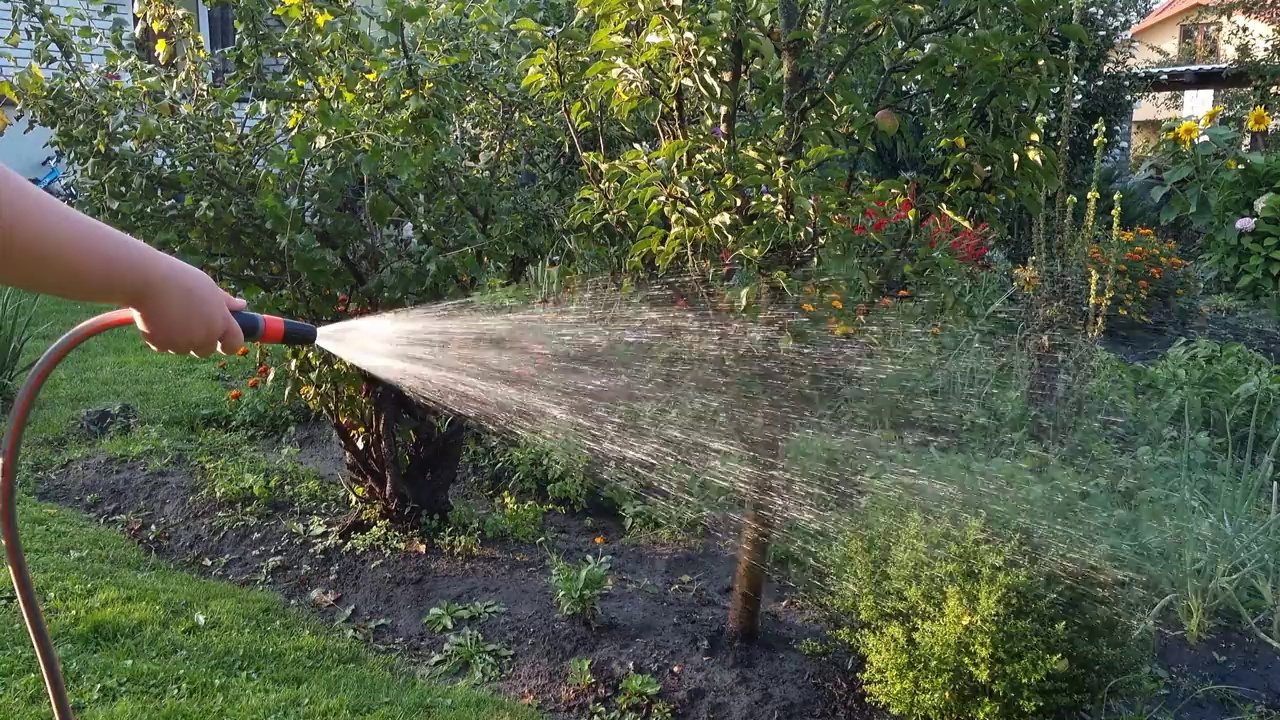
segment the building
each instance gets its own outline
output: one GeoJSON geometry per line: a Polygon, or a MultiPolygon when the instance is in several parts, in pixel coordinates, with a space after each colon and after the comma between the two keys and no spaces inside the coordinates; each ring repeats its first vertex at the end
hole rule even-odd
{"type": "Polygon", "coordinates": [[[1133,67],[1146,70],[1145,75],[1157,81],[1154,87],[1159,90],[1140,99],[1134,107],[1131,129],[1131,145],[1136,156],[1159,140],[1162,126],[1172,120],[1201,116],[1218,103],[1225,88],[1245,84],[1240,78],[1230,79],[1232,64],[1246,45],[1262,52],[1276,40],[1276,26],[1280,24],[1280,3],[1275,0],[1257,0],[1251,3],[1227,2],[1220,0],[1164,0],[1130,30],[1133,67]]]}
{"type": "MultiPolygon", "coordinates": [[[[13,106],[0,97],[0,109],[13,123],[0,136],[0,163],[27,177],[37,177],[46,171],[40,164],[51,154],[47,145],[51,132],[46,128],[30,126],[26,119],[15,120],[13,106]]],[[[235,40],[235,30],[230,6],[209,7],[201,0],[182,0],[178,4],[194,16],[207,48],[214,52],[232,46],[235,40]]],[[[15,33],[11,18],[12,0],[0,0],[0,40],[9,40],[0,46],[0,55],[7,53],[10,57],[0,57],[0,80],[12,77],[14,73],[30,65],[33,45],[29,39],[15,33]]],[[[109,30],[118,25],[130,32],[136,25],[132,10],[133,0],[121,0],[114,4],[109,0],[90,22],[98,29],[109,30]]],[[[88,6],[81,0],[45,0],[45,4],[59,10],[74,8],[82,11],[88,6]]],[[[138,45],[138,52],[150,53],[150,38],[142,38],[138,45]]],[[[102,61],[104,57],[91,55],[89,59],[102,61]]]]}

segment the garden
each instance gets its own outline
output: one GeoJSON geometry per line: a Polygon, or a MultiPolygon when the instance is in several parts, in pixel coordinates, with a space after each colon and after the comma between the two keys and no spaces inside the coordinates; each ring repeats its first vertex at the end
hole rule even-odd
{"type": "MultiPolygon", "coordinates": [[[[89,25],[101,1],[63,12],[25,0],[12,3],[16,32],[35,43],[34,63],[0,79],[0,94],[43,127],[73,169],[76,206],[200,267],[257,310],[335,327],[333,349],[260,347],[212,360],[154,357],[127,331],[88,343],[53,376],[28,434],[21,515],[36,578],[77,710],[86,717],[403,717],[625,720],[753,718],[1262,718],[1280,716],[1280,151],[1273,138],[1275,48],[1245,58],[1261,81],[1224,92],[1206,114],[1172,122],[1146,158],[1127,152],[1127,108],[1148,88],[1122,68],[1127,29],[1150,8],[1141,1],[622,0],[245,0],[234,5],[235,46],[207,53],[195,18],[172,1],[138,2],[135,28],[89,25]]],[[[34,355],[96,309],[7,291],[0,298],[0,409],[6,410],[34,355]]],[[[0,594],[0,702],[18,718],[46,717],[45,696],[11,595],[0,594]]]]}

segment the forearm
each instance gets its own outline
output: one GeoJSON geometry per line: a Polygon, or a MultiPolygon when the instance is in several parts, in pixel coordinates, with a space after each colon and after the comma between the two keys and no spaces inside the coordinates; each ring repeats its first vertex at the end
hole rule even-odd
{"type": "Polygon", "coordinates": [[[74,300],[132,307],[137,297],[166,265],[177,261],[139,241],[65,205],[0,164],[0,284],[74,300]]]}

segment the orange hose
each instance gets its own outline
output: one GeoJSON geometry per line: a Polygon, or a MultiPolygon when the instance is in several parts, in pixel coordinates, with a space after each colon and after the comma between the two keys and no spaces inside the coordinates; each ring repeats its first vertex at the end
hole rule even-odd
{"type": "Polygon", "coordinates": [[[67,333],[48,349],[32,368],[16,398],[0,449],[0,522],[7,561],[20,608],[36,652],[56,720],[73,720],[73,714],[54,646],[43,618],[19,538],[15,500],[15,489],[19,448],[29,414],[42,387],[54,368],[73,350],[87,340],[110,329],[134,324],[133,313],[128,310],[118,310],[92,318],[67,333]]]}

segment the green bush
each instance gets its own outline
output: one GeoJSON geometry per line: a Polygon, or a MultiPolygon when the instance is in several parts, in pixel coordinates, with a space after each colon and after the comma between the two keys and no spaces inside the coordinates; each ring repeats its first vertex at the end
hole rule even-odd
{"type": "Polygon", "coordinates": [[[866,657],[861,680],[869,697],[903,718],[952,720],[1054,717],[1089,700],[1109,680],[1119,676],[1125,650],[1105,645],[1107,637],[1125,637],[1083,604],[1071,606],[1067,584],[1057,590],[1018,561],[1015,546],[992,539],[977,522],[960,527],[915,514],[906,518],[888,512],[848,538],[838,556],[830,606],[847,621],[833,632],[837,638],[850,643],[866,657]]]}

